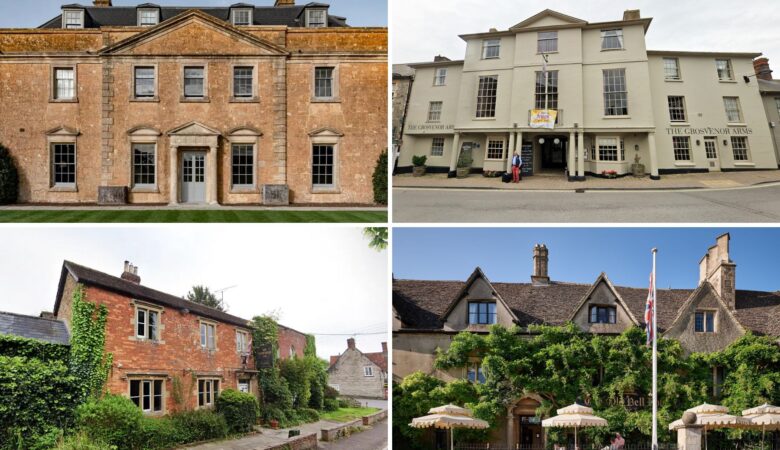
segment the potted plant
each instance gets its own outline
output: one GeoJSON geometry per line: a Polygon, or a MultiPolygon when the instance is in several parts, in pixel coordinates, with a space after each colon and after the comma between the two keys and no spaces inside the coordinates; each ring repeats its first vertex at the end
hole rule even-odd
{"type": "Polygon", "coordinates": [[[272,429],[277,429],[279,428],[279,424],[278,420],[274,419],[272,419],[269,421],[272,429]]]}
{"type": "Polygon", "coordinates": [[[426,168],[425,164],[427,160],[427,156],[423,155],[416,155],[412,157],[413,169],[413,176],[417,177],[422,176],[426,173],[426,168]]]}
{"type": "Polygon", "coordinates": [[[634,160],[634,164],[631,165],[633,176],[638,177],[644,177],[645,175],[645,167],[642,163],[641,165],[640,163],[641,158],[638,152],[635,156],[634,160]]]}
{"type": "Polygon", "coordinates": [[[603,176],[606,178],[611,178],[609,179],[617,178],[617,172],[614,170],[603,170],[602,172],[602,176],[603,176]]]}
{"type": "Polygon", "coordinates": [[[456,169],[456,174],[457,178],[465,178],[469,175],[473,159],[470,154],[470,152],[462,152],[459,157],[456,169]]]}

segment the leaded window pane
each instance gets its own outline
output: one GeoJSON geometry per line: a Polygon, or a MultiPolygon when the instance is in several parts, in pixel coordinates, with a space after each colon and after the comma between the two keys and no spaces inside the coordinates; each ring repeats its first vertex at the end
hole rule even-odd
{"type": "Polygon", "coordinates": [[[602,42],[602,50],[621,49],[623,48],[623,29],[613,29],[611,30],[604,30],[601,32],[602,42]]]}
{"type": "Polygon", "coordinates": [[[691,158],[690,153],[690,136],[672,136],[673,145],[673,149],[675,161],[690,161],[691,158]]]}
{"type": "Polygon", "coordinates": [[[186,67],[184,70],[184,93],[185,97],[204,97],[204,67],[186,67]]]}
{"type": "Polygon", "coordinates": [[[250,186],[254,185],[254,145],[250,144],[234,144],[232,147],[232,184],[235,186],[250,186]]]}
{"type": "Polygon", "coordinates": [[[334,68],[330,67],[317,67],[315,70],[315,97],[320,98],[329,98],[333,97],[333,76],[334,68]]]}
{"type": "Polygon", "coordinates": [[[52,171],[53,185],[74,185],[76,181],[76,151],[75,144],[52,144],[52,171]]]}
{"type": "Polygon", "coordinates": [[[686,122],[686,117],[684,100],[684,96],[668,96],[668,103],[670,118],[671,122],[686,122]]]}
{"type": "Polygon", "coordinates": [[[334,183],[334,145],[313,145],[312,178],[312,184],[315,186],[332,186],[334,183]]]}
{"type": "Polygon", "coordinates": [[[706,322],[706,332],[710,333],[714,332],[714,316],[715,316],[714,312],[706,312],[705,315],[706,319],[705,324],[706,322]]]}
{"type": "Polygon", "coordinates": [[[497,90],[497,86],[498,76],[481,76],[479,79],[476,109],[476,117],[479,118],[495,117],[497,90]]]}
{"type": "Polygon", "coordinates": [[[59,68],[55,70],[55,99],[71,99],[75,98],[75,81],[74,70],[71,68],[59,68]]]}
{"type": "Polygon", "coordinates": [[[625,69],[608,69],[603,71],[605,116],[613,116],[628,115],[627,98],[627,89],[626,84],[625,69]]]}
{"type": "Polygon", "coordinates": [[[135,67],[135,93],[136,97],[153,97],[155,94],[155,67],[135,67]]]}
{"type": "Polygon", "coordinates": [[[134,185],[154,185],[156,181],[156,169],[155,144],[133,144],[133,179],[134,185]]]}
{"type": "Polygon", "coordinates": [[[234,67],[234,97],[252,97],[253,93],[253,67],[234,67]]]}

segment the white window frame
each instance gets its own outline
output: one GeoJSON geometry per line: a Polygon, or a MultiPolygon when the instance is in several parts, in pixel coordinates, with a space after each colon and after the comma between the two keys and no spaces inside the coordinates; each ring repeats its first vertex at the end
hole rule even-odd
{"type": "Polygon", "coordinates": [[[726,82],[735,80],[734,77],[732,62],[730,58],[719,58],[715,59],[716,71],[719,81],[724,81],[726,82]],[[719,66],[719,62],[726,62],[725,70],[727,70],[727,78],[721,77],[721,70],[719,66]]]}
{"type": "Polygon", "coordinates": [[[682,162],[693,162],[693,156],[691,146],[691,140],[690,136],[672,136],[672,144],[673,156],[675,163],[682,162]],[[675,145],[676,142],[687,142],[687,148],[679,148],[680,151],[687,150],[688,155],[688,159],[678,159],[678,149],[675,145]]]}
{"type": "Polygon", "coordinates": [[[197,409],[208,408],[213,408],[216,403],[216,399],[219,395],[222,385],[220,378],[197,377],[196,393],[197,399],[197,409]],[[203,402],[201,402],[201,393],[204,393],[203,402]],[[204,390],[201,391],[201,381],[203,384],[204,390]],[[207,393],[208,399],[206,396],[207,393]]]}
{"type": "Polygon", "coordinates": [[[249,26],[253,24],[253,8],[235,8],[231,10],[231,24],[234,26],[249,26]],[[248,19],[247,23],[237,23],[237,13],[247,13],[247,17],[248,19]]]}
{"type": "Polygon", "coordinates": [[[148,189],[156,189],[158,185],[158,151],[156,142],[142,142],[138,141],[136,142],[131,142],[131,165],[131,187],[134,191],[137,189],[141,190],[148,189]],[[154,183],[140,183],[136,182],[136,162],[135,158],[136,148],[137,145],[145,146],[150,145],[153,149],[152,153],[153,157],[153,172],[154,183]]]}
{"type": "Polygon", "coordinates": [[[429,108],[427,118],[427,122],[440,122],[443,108],[443,101],[429,101],[429,108]]]}
{"type": "Polygon", "coordinates": [[[747,136],[730,136],[730,142],[732,150],[732,156],[736,164],[737,163],[748,163],[752,161],[749,142],[747,136]],[[737,158],[737,150],[744,151],[744,158],[737,158]],[[741,144],[736,146],[737,141],[745,144],[743,148],[741,144]]]}
{"type": "Polygon", "coordinates": [[[159,101],[159,85],[158,78],[159,74],[158,67],[156,63],[143,64],[143,63],[132,64],[131,70],[132,70],[130,78],[131,82],[131,101],[139,101],[137,102],[149,101],[154,102],[159,101]],[[153,83],[154,91],[152,96],[138,96],[136,87],[137,77],[137,69],[148,69],[150,68],[153,70],[153,83]]]}
{"type": "Polygon", "coordinates": [[[322,65],[313,65],[312,72],[312,102],[339,102],[339,65],[330,65],[326,64],[322,65]],[[317,69],[331,69],[331,96],[317,96],[317,69]]]}
{"type": "Polygon", "coordinates": [[[618,136],[598,136],[596,143],[597,150],[596,152],[598,161],[602,162],[617,163],[622,162],[621,145],[622,139],[618,136]],[[615,152],[615,159],[606,159],[602,158],[602,147],[612,147],[612,142],[614,142],[615,152]],[[604,144],[608,142],[611,144],[604,144]]]}
{"type": "Polygon", "coordinates": [[[137,26],[144,27],[148,27],[155,26],[160,23],[160,10],[156,8],[139,8],[137,11],[137,26]],[[142,22],[142,17],[143,13],[148,13],[152,11],[155,15],[155,19],[154,23],[144,24],[142,22]]]}
{"type": "Polygon", "coordinates": [[[131,395],[132,391],[132,382],[139,382],[138,401],[137,406],[141,409],[144,414],[153,415],[160,415],[165,414],[166,410],[165,380],[161,378],[149,377],[133,377],[128,379],[127,396],[135,403],[134,397],[131,395]],[[149,383],[149,405],[149,409],[144,409],[143,404],[144,396],[144,385],[149,383]],[[160,397],[160,410],[154,410],[154,403],[155,397],[160,397]],[[156,393],[154,389],[156,382],[160,382],[160,392],[156,393]]]}
{"type": "Polygon", "coordinates": [[[306,8],[306,28],[326,28],[328,25],[328,17],[327,10],[322,8],[306,8]],[[312,13],[322,13],[322,22],[312,20],[312,13]]]}
{"type": "Polygon", "coordinates": [[[236,351],[240,354],[249,354],[251,347],[251,340],[250,335],[247,331],[241,330],[236,330],[236,351]]]}
{"type": "Polygon", "coordinates": [[[500,38],[496,39],[484,39],[482,42],[482,59],[500,59],[501,40],[500,38]],[[491,50],[495,49],[495,55],[490,55],[491,50]]]}
{"type": "Polygon", "coordinates": [[[51,140],[48,142],[49,148],[50,162],[49,166],[51,175],[50,178],[50,187],[56,189],[77,190],[78,168],[78,146],[75,140],[51,140]],[[74,167],[74,179],[73,183],[57,182],[55,180],[55,168],[54,153],[56,145],[73,145],[74,159],[73,165],[74,167]]]}
{"type": "Polygon", "coordinates": [[[477,87],[476,108],[475,117],[478,119],[496,119],[498,83],[499,79],[498,75],[486,75],[484,76],[480,76],[477,81],[477,87]],[[483,92],[487,92],[488,88],[487,86],[483,89],[479,88],[483,80],[487,80],[490,79],[495,79],[495,95],[489,96],[483,92]],[[480,105],[480,98],[484,98],[483,103],[480,105]],[[492,96],[492,108],[489,100],[492,96]]]}
{"type": "Polygon", "coordinates": [[[603,69],[603,87],[604,113],[605,117],[625,117],[629,115],[628,92],[626,69],[624,68],[616,68],[612,69],[603,69]],[[620,114],[611,114],[611,112],[619,112],[619,106],[610,107],[607,99],[610,94],[614,95],[618,94],[622,94],[625,105],[625,112],[620,114]],[[613,74],[622,74],[622,84],[623,90],[618,90],[619,84],[615,81],[619,79],[618,75],[610,75],[613,74]],[[608,87],[614,89],[608,91],[608,87]]]}
{"type": "Polygon", "coordinates": [[[680,64],[679,58],[675,57],[664,57],[662,60],[664,75],[664,79],[667,81],[681,81],[682,79],[680,64]],[[676,69],[676,76],[670,76],[667,72],[667,68],[670,66],[666,63],[671,61],[673,61],[676,69]]]}
{"type": "Polygon", "coordinates": [[[69,103],[73,103],[78,102],[78,79],[77,66],[75,65],[63,64],[65,65],[51,65],[51,77],[50,102],[69,103]],[[57,77],[58,71],[69,71],[72,73],[72,97],[60,97],[58,90],[59,86],[57,77]]]}
{"type": "Polygon", "coordinates": [[[258,101],[258,68],[256,64],[238,64],[238,63],[231,66],[230,79],[230,91],[231,95],[230,102],[254,102],[258,101]],[[251,91],[250,95],[236,96],[236,69],[251,69],[251,91]]]}
{"type": "Polygon", "coordinates": [[[136,339],[141,340],[147,340],[153,342],[161,342],[162,318],[163,309],[147,305],[135,304],[133,324],[134,328],[133,334],[136,339]],[[157,322],[154,328],[154,338],[150,337],[150,313],[156,314],[157,318],[157,322]],[[138,330],[140,322],[139,317],[140,312],[144,312],[143,329],[143,334],[139,334],[138,330]]]}
{"type": "Polygon", "coordinates": [[[256,176],[257,170],[257,165],[256,156],[257,152],[255,143],[246,143],[232,142],[230,145],[230,181],[232,190],[244,190],[248,189],[253,190],[257,184],[256,176]],[[250,167],[252,179],[250,183],[243,183],[239,184],[234,182],[234,175],[236,175],[234,170],[236,166],[235,164],[234,155],[236,151],[236,147],[250,147],[251,151],[252,163],[250,167]]]}
{"type": "Polygon", "coordinates": [[[181,97],[180,102],[209,102],[209,75],[208,64],[205,62],[184,62],[181,66],[181,97]],[[197,69],[199,68],[203,70],[203,74],[202,78],[203,82],[202,96],[186,96],[186,73],[187,69],[197,69]]]}
{"type": "Polygon", "coordinates": [[[435,157],[440,157],[444,155],[444,151],[445,137],[433,137],[431,144],[430,156],[435,157]]]}
{"type": "Polygon", "coordinates": [[[537,33],[537,54],[558,53],[558,31],[541,31],[537,33]],[[550,42],[554,42],[554,49],[546,50],[550,42]],[[545,49],[543,49],[542,43],[546,44],[544,45],[545,49]]]}
{"type": "Polygon", "coordinates": [[[605,51],[624,50],[625,46],[623,30],[622,28],[613,28],[601,30],[601,51],[605,51]],[[619,47],[609,47],[605,46],[612,38],[616,38],[619,45],[619,47]],[[613,33],[611,35],[608,33],[613,33]]]}
{"type": "Polygon", "coordinates": [[[433,86],[446,86],[447,68],[445,67],[435,68],[434,77],[434,81],[433,86]]]}
{"type": "Polygon", "coordinates": [[[724,108],[727,120],[728,123],[732,124],[736,123],[738,124],[743,123],[743,119],[744,120],[739,97],[727,96],[723,97],[724,108]],[[727,101],[734,100],[733,104],[736,108],[730,108],[727,101]],[[737,116],[736,120],[732,120],[731,113],[736,112],[737,116]]]}
{"type": "Polygon", "coordinates": [[[217,351],[217,323],[209,320],[199,319],[199,340],[201,348],[213,351],[217,351]],[[210,328],[212,331],[212,338],[210,343],[208,332],[210,328]]]}
{"type": "Polygon", "coordinates": [[[374,377],[373,367],[371,366],[364,366],[364,377],[374,377]]]}
{"type": "Polygon", "coordinates": [[[62,29],[85,29],[85,11],[82,9],[63,9],[61,19],[62,29]],[[74,26],[69,26],[66,22],[68,14],[75,13],[79,15],[80,20],[79,24],[74,24],[74,26]]]}
{"type": "Polygon", "coordinates": [[[688,117],[687,115],[685,97],[680,95],[673,96],[667,96],[667,103],[670,121],[670,122],[675,123],[684,123],[688,121],[688,117]],[[676,104],[677,99],[679,99],[679,104],[676,104]],[[682,118],[679,118],[680,113],[682,114],[682,118]],[[678,118],[675,119],[675,114],[677,114],[678,118]],[[675,103],[673,106],[673,99],[675,99],[675,103]]]}
{"type": "Polygon", "coordinates": [[[488,137],[485,152],[485,160],[501,160],[505,159],[506,141],[501,137],[488,137]],[[491,150],[495,150],[500,148],[501,155],[497,157],[493,156],[491,158],[490,154],[491,150]]]}
{"type": "Polygon", "coordinates": [[[775,101],[778,114],[780,117],[780,97],[775,97],[774,99],[775,101]]]}

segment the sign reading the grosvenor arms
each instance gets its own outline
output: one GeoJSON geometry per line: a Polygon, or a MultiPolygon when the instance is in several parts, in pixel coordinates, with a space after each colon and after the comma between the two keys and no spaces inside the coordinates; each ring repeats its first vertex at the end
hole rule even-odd
{"type": "Polygon", "coordinates": [[[268,369],[273,368],[273,345],[270,343],[266,343],[261,345],[256,356],[259,369],[268,369]]]}

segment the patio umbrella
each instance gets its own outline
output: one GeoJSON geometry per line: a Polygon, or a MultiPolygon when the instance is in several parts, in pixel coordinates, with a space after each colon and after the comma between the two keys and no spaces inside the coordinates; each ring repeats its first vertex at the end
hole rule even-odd
{"type": "Polygon", "coordinates": [[[744,410],[742,412],[743,417],[748,418],[753,426],[762,428],[762,449],[764,448],[765,434],[766,430],[776,430],[780,429],[780,407],[770,405],[766,403],[758,407],[744,410]]]}
{"type": "Polygon", "coordinates": [[[412,419],[411,427],[418,428],[432,428],[446,429],[450,430],[450,449],[453,449],[454,445],[453,429],[458,428],[485,429],[489,427],[488,421],[473,418],[470,410],[450,404],[442,406],[433,408],[428,411],[428,415],[412,419]]]}
{"type": "MultiPolygon", "coordinates": [[[[707,432],[709,429],[726,428],[748,428],[752,425],[749,419],[742,417],[728,414],[728,408],[723,406],[704,403],[688,410],[685,412],[691,412],[696,414],[696,425],[703,426],[704,432],[705,450],[707,449],[707,432]]],[[[682,419],[678,419],[669,425],[669,430],[676,430],[684,426],[682,419]]]]}
{"type": "Polygon", "coordinates": [[[608,421],[593,414],[593,409],[576,403],[561,409],[556,410],[558,415],[542,421],[542,426],[546,428],[555,427],[575,428],[575,449],[578,449],[578,429],[585,427],[599,427],[608,426],[608,421]]]}

